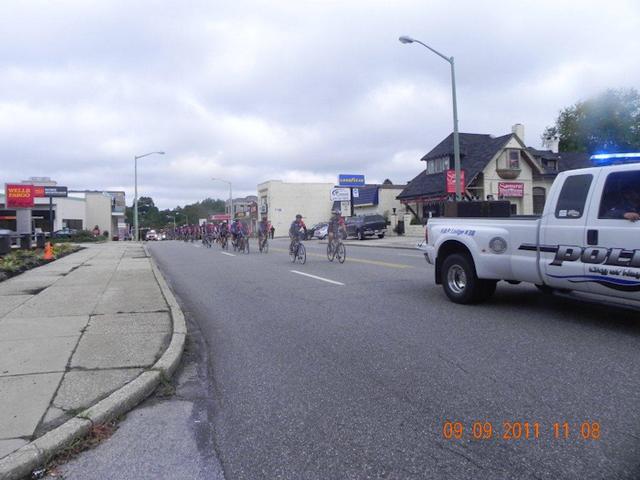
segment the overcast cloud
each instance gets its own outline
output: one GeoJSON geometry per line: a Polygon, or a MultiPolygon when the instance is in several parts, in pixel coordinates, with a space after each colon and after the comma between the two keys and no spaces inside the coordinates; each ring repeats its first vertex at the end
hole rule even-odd
{"type": "Polygon", "coordinates": [[[18,181],[33,176],[49,176],[70,188],[124,189],[130,204],[133,190],[133,155],[164,149],[168,154],[139,161],[139,191],[164,208],[212,197],[227,197],[227,186],[209,180],[215,176],[234,182],[234,195],[255,194],[256,184],[269,179],[296,181],[335,181],[337,173],[364,173],[370,183],[390,178],[395,183],[404,183],[420,172],[419,158],[452,130],[449,65],[418,45],[401,45],[396,37],[409,34],[456,58],[461,132],[508,134],[513,123],[525,124],[527,144],[540,147],[540,134],[562,108],[609,87],[637,87],[640,83],[640,3],[636,0],[426,1],[198,1],[66,0],[57,1],[3,0],[0,20],[0,182],[18,181]]]}

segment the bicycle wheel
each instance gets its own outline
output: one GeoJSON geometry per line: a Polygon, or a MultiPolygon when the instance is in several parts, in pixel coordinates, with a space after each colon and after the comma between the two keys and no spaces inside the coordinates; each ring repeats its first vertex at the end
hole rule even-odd
{"type": "Polygon", "coordinates": [[[244,240],[244,252],[245,254],[249,254],[250,252],[250,247],[249,240],[248,238],[244,240]]]}
{"type": "Polygon", "coordinates": [[[263,247],[263,253],[268,253],[269,247],[268,241],[265,239],[263,247]]]}
{"type": "Polygon", "coordinates": [[[291,262],[294,263],[295,263],[296,260],[298,255],[299,245],[294,245],[292,249],[290,249],[290,253],[289,251],[291,262]]]}
{"type": "Polygon", "coordinates": [[[344,245],[345,244],[339,243],[337,248],[336,251],[336,255],[338,260],[342,265],[346,259],[346,249],[344,245]]]}
{"type": "Polygon", "coordinates": [[[332,247],[332,245],[330,241],[327,245],[327,257],[330,262],[332,262],[334,259],[335,255],[335,251],[332,247]]]}
{"type": "Polygon", "coordinates": [[[305,264],[306,262],[306,250],[303,244],[301,243],[298,248],[297,258],[301,264],[305,264]]]}

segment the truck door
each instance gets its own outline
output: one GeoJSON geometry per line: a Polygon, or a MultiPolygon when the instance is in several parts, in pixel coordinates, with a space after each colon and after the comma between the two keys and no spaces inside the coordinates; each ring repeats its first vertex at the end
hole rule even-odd
{"type": "Polygon", "coordinates": [[[635,217],[633,213],[640,214],[640,165],[629,165],[623,169],[601,175],[595,192],[601,192],[599,201],[589,210],[587,225],[587,249],[583,258],[586,263],[587,274],[594,280],[589,284],[592,293],[631,299],[640,301],[640,221],[632,221],[635,217]]]}
{"type": "Polygon", "coordinates": [[[549,199],[555,207],[548,210],[541,224],[540,239],[540,251],[541,271],[545,276],[545,282],[552,287],[562,289],[585,291],[589,289],[585,276],[586,272],[585,265],[581,260],[582,249],[586,244],[586,232],[587,212],[595,176],[594,170],[587,173],[582,173],[566,176],[559,192],[549,199]]]}

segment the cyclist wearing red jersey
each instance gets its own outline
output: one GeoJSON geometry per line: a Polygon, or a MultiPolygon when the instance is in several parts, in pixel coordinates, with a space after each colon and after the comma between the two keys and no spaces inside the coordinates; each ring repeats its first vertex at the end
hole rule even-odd
{"type": "Polygon", "coordinates": [[[329,220],[328,227],[328,241],[331,246],[335,238],[339,235],[340,231],[342,231],[345,237],[347,232],[344,217],[341,216],[341,211],[337,209],[333,210],[331,219],[329,220]]]}
{"type": "Polygon", "coordinates": [[[292,250],[295,242],[306,238],[306,234],[307,228],[303,220],[301,214],[297,214],[295,219],[292,223],[289,230],[289,235],[291,240],[290,245],[290,252],[294,251],[292,250]]]}

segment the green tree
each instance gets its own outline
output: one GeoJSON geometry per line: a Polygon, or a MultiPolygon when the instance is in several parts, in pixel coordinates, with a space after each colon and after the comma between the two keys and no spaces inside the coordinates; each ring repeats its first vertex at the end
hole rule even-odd
{"type": "MultiPolygon", "coordinates": [[[[167,209],[159,210],[151,197],[140,197],[138,201],[139,223],[141,228],[149,228],[160,229],[173,226],[174,216],[177,225],[182,225],[186,223],[193,224],[197,223],[199,219],[206,218],[210,215],[225,212],[225,201],[218,199],[214,199],[208,198],[183,207],[179,206],[171,209],[167,209]]],[[[126,208],[126,216],[128,224],[133,225],[133,206],[126,208]]]]}
{"type": "Polygon", "coordinates": [[[596,96],[565,108],[561,111],[554,125],[546,128],[542,136],[543,140],[557,135],[560,141],[559,146],[560,151],[586,152],[592,154],[598,152],[627,152],[640,150],[640,95],[635,88],[618,90],[610,89],[596,96]]]}

